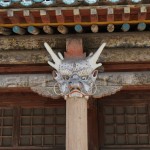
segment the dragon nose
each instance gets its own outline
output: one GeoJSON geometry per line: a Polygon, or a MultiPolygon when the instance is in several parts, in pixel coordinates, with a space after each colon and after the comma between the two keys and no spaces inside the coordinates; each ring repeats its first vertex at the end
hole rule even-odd
{"type": "Polygon", "coordinates": [[[81,89],[81,84],[78,82],[76,82],[70,81],[69,84],[70,89],[81,89]]]}

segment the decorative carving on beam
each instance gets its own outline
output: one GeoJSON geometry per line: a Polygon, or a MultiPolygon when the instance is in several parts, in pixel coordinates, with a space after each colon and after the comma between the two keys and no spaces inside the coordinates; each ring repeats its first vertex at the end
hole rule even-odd
{"type": "MultiPolygon", "coordinates": [[[[88,96],[93,96],[97,91],[96,79],[98,74],[98,70],[95,70],[99,67],[103,65],[100,63],[96,63],[102,51],[106,44],[104,42],[94,54],[92,53],[87,57],[86,58],[84,52],[83,54],[82,39],[75,39],[71,38],[67,40],[67,51],[65,54],[66,57],[64,58],[61,53],[58,53],[58,57],[47,43],[43,43],[48,52],[51,56],[54,62],[48,61],[48,64],[56,70],[57,71],[53,71],[53,76],[56,81],[57,82],[53,85],[54,87],[54,93],[59,96],[63,96],[66,99],[73,97],[78,97],[83,98],[83,97],[87,99],[90,97],[88,96]]],[[[103,90],[105,91],[103,95],[107,95],[107,93],[114,93],[116,89],[116,91],[117,91],[123,87],[121,86],[118,87],[113,89],[113,92],[111,87],[108,91],[109,92],[105,92],[108,90],[103,90]]],[[[44,93],[43,89],[38,87],[34,87],[30,89],[32,89],[40,94],[44,93]]],[[[47,92],[44,94],[47,95],[47,92]]]]}

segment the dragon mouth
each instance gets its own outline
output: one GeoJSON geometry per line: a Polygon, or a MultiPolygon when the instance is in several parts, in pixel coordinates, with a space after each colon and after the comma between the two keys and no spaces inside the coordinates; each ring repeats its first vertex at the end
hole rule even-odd
{"type": "Polygon", "coordinates": [[[87,100],[89,97],[90,96],[83,94],[85,93],[83,93],[78,89],[75,89],[71,90],[71,91],[67,96],[66,94],[65,99],[69,97],[69,98],[73,97],[84,98],[84,96],[87,100]]]}

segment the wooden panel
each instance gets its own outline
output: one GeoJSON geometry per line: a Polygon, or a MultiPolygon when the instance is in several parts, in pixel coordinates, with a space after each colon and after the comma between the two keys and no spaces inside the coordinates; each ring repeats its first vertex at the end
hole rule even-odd
{"type": "Polygon", "coordinates": [[[0,100],[0,106],[15,106],[17,105],[29,107],[48,106],[54,107],[56,106],[60,107],[65,105],[65,100],[63,99],[54,100],[54,99],[44,97],[37,95],[39,94],[34,93],[29,89],[31,88],[1,88],[0,91],[1,95],[0,100]]]}

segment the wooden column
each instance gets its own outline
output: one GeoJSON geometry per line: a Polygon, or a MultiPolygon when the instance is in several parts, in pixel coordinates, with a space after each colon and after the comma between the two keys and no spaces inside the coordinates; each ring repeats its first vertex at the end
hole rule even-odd
{"type": "Polygon", "coordinates": [[[87,99],[83,98],[79,98],[75,97],[77,98],[68,98],[66,101],[66,150],[88,150],[88,140],[87,123],[87,99]]]}
{"type": "MultiPolygon", "coordinates": [[[[88,100],[84,98],[75,97],[69,98],[71,97],[67,98],[66,99],[66,150],[88,150],[88,142],[87,119],[87,102],[88,100]]],[[[76,58],[85,58],[85,55],[83,51],[82,39],[80,38],[68,38],[66,41],[66,51],[64,55],[66,59],[67,58],[69,59],[76,58]]]]}

